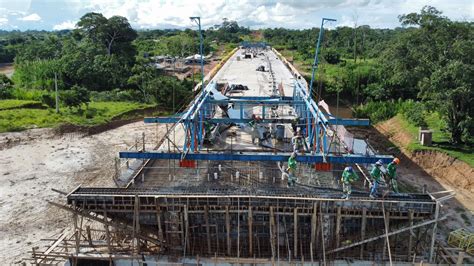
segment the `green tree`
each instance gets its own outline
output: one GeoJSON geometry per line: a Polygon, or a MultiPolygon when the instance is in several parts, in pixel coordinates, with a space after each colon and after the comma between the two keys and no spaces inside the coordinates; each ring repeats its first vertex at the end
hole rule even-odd
{"type": "MultiPolygon", "coordinates": [[[[474,60],[473,42],[474,30],[473,23],[467,22],[454,22],[441,15],[442,13],[433,7],[425,6],[420,13],[411,13],[399,17],[403,25],[414,25],[419,28],[409,33],[407,37],[414,37],[406,41],[405,48],[415,43],[412,49],[404,51],[409,54],[410,66],[399,77],[411,83],[415,87],[419,97],[431,103],[446,119],[452,143],[460,143],[472,135],[473,123],[474,87],[474,70],[473,66],[474,60]]],[[[398,62],[407,59],[396,57],[393,61],[398,62]]]]}
{"type": "Polygon", "coordinates": [[[158,77],[158,71],[150,59],[146,58],[138,58],[136,63],[132,69],[132,75],[129,77],[128,82],[129,85],[136,86],[141,92],[143,96],[143,102],[147,102],[151,101],[150,95],[154,94],[153,93],[153,89],[151,85],[151,81],[157,77],[158,77]]]}
{"type": "Polygon", "coordinates": [[[131,46],[132,41],[136,39],[137,35],[136,31],[130,25],[125,17],[118,16],[114,16],[108,19],[101,14],[92,12],[83,15],[77,24],[79,29],[86,37],[91,39],[94,41],[99,43],[105,47],[108,55],[115,53],[121,53],[129,55],[135,49],[131,46]]]}

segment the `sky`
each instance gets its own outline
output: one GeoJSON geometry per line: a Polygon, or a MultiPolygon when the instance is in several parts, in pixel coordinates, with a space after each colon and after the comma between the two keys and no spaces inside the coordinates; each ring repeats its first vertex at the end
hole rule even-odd
{"type": "Polygon", "coordinates": [[[134,28],[142,29],[187,28],[194,27],[189,16],[202,16],[202,23],[205,28],[221,23],[223,18],[236,21],[241,25],[252,29],[282,27],[286,28],[299,29],[318,27],[322,17],[334,18],[338,20],[327,25],[331,28],[339,26],[369,25],[373,28],[394,28],[400,26],[398,15],[414,12],[419,12],[423,6],[430,5],[435,7],[452,20],[467,21],[474,21],[474,0],[239,0],[119,0],[0,0],[0,30],[60,30],[73,28],[82,15],[88,12],[98,12],[107,17],[118,15],[126,17],[134,28]]]}

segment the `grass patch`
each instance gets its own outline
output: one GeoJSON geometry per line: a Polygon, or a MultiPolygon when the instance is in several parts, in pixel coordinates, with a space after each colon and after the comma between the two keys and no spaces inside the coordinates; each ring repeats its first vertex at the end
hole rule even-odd
{"type": "Polygon", "coordinates": [[[419,128],[407,121],[407,120],[403,115],[399,114],[395,117],[403,129],[411,135],[413,141],[406,147],[409,151],[426,150],[434,150],[446,153],[450,156],[465,162],[474,168],[474,143],[469,143],[461,145],[454,145],[448,142],[449,138],[449,134],[443,130],[444,126],[444,122],[437,113],[431,113],[427,115],[426,120],[428,126],[433,132],[433,146],[429,147],[423,146],[417,141],[418,132],[419,128]]]}
{"type": "Polygon", "coordinates": [[[90,102],[88,109],[81,110],[61,108],[61,113],[56,114],[53,109],[33,109],[23,108],[11,110],[0,110],[0,132],[20,131],[33,128],[55,127],[65,123],[77,125],[88,126],[97,125],[106,123],[118,117],[122,119],[131,118],[124,116],[128,112],[154,106],[155,105],[128,102],[90,102]]]}
{"type": "Polygon", "coordinates": [[[42,107],[42,103],[37,101],[23,100],[7,99],[9,100],[0,100],[0,110],[14,109],[19,108],[40,108],[42,107]]]}

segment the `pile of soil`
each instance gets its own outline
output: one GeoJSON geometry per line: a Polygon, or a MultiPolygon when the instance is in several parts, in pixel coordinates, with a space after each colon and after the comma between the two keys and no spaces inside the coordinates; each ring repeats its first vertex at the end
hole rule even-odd
{"type": "Polygon", "coordinates": [[[454,187],[466,190],[470,192],[474,192],[474,169],[464,162],[456,159],[442,152],[426,150],[412,152],[412,160],[419,165],[429,174],[446,182],[454,187]]]}

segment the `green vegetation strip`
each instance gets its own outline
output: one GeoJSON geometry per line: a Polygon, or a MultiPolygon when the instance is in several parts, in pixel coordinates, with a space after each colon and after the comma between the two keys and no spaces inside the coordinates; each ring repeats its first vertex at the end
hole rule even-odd
{"type": "Polygon", "coordinates": [[[44,108],[41,102],[35,101],[23,100],[19,100],[12,99],[8,100],[0,100],[0,110],[4,110],[22,108],[44,108]]]}
{"type": "Polygon", "coordinates": [[[81,111],[62,108],[60,114],[56,114],[53,109],[29,109],[25,108],[5,110],[0,110],[0,132],[20,131],[33,128],[55,127],[67,123],[84,126],[90,126],[104,124],[118,118],[124,119],[129,117],[124,117],[124,115],[131,111],[145,109],[156,105],[135,103],[131,102],[91,102],[86,110],[81,111]]]}
{"type": "Polygon", "coordinates": [[[425,150],[433,150],[443,152],[454,158],[464,161],[472,167],[474,167],[474,145],[469,144],[455,145],[449,143],[449,133],[442,130],[443,126],[443,121],[437,113],[432,113],[427,116],[426,121],[430,129],[433,130],[433,146],[429,147],[421,145],[417,140],[418,132],[419,128],[411,123],[402,115],[398,114],[395,118],[400,126],[411,135],[412,139],[411,143],[405,148],[411,152],[425,150]]]}

